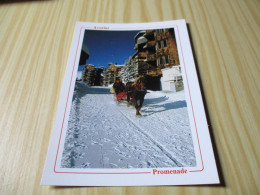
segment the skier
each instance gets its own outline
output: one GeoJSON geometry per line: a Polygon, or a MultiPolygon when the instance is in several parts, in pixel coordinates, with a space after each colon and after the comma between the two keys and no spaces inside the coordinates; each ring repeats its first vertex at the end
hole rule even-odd
{"type": "Polygon", "coordinates": [[[113,85],[114,90],[117,96],[117,94],[124,91],[125,90],[125,86],[123,82],[122,84],[122,81],[119,79],[117,79],[115,83],[113,85]]]}

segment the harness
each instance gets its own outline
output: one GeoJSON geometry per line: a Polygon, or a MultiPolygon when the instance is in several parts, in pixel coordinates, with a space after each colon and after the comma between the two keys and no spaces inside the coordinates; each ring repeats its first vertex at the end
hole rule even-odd
{"type": "MultiPolygon", "coordinates": [[[[139,83],[139,84],[141,88],[145,86],[146,85],[142,82],[143,83],[139,83]]],[[[132,86],[137,89],[138,90],[139,90],[138,87],[138,86],[139,85],[135,84],[132,86]]]]}

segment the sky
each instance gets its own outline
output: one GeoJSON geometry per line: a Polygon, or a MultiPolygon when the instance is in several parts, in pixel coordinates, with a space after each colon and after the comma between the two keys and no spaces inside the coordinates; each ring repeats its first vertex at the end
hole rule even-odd
{"type": "MultiPolygon", "coordinates": [[[[96,67],[103,66],[108,67],[108,63],[116,63],[120,65],[124,64],[125,61],[137,51],[134,50],[135,42],[134,38],[139,31],[110,31],[90,30],[86,30],[83,41],[87,46],[89,50],[89,58],[86,62],[86,64],[92,64],[96,67]]],[[[79,66],[79,71],[81,71],[84,66],[79,66]]]]}

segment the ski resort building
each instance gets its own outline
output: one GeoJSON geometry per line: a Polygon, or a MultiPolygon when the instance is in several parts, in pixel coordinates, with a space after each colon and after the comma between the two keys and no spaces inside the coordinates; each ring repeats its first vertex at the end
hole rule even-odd
{"type": "Polygon", "coordinates": [[[113,83],[115,83],[116,79],[120,78],[119,76],[119,72],[121,71],[124,66],[125,65],[119,65],[111,63],[108,63],[109,67],[104,70],[104,74],[103,85],[107,86],[113,83]]]}
{"type": "Polygon", "coordinates": [[[87,81],[88,73],[89,71],[94,70],[94,65],[90,64],[88,64],[84,66],[82,74],[82,79],[85,83],[87,81]]]}
{"type": "Polygon", "coordinates": [[[135,37],[135,45],[134,49],[138,51],[134,54],[135,63],[139,64],[138,65],[138,75],[147,75],[147,64],[145,60],[146,60],[147,55],[146,48],[144,48],[145,45],[147,41],[148,40],[144,37],[145,31],[140,31],[135,37]]]}
{"type": "Polygon", "coordinates": [[[103,85],[103,78],[101,74],[103,73],[103,69],[105,68],[99,67],[94,67],[94,65],[89,64],[87,65],[83,68],[82,79],[87,85],[92,86],[99,86],[103,85]]]}
{"type": "Polygon", "coordinates": [[[165,83],[161,83],[161,77],[165,74],[169,75],[166,72],[171,68],[180,64],[179,60],[177,47],[175,38],[174,29],[172,28],[170,29],[161,29],[141,31],[135,36],[135,50],[138,50],[133,56],[133,60],[134,58],[137,65],[138,63],[138,75],[146,75],[148,82],[147,88],[153,90],[160,90],[165,83]],[[167,71],[161,71],[165,68],[167,71]]]}
{"type": "Polygon", "coordinates": [[[147,39],[147,41],[144,47],[146,50],[147,55],[145,61],[147,64],[147,74],[151,76],[157,76],[161,74],[160,70],[157,68],[156,57],[156,45],[155,38],[154,33],[155,35],[155,30],[146,30],[146,33],[144,35],[147,39]]]}
{"type": "Polygon", "coordinates": [[[155,36],[156,57],[157,63],[157,67],[160,69],[166,68],[170,68],[173,66],[178,65],[180,64],[178,54],[176,42],[175,38],[174,29],[172,28],[170,29],[159,29],[155,30],[154,36],[155,36]]]}

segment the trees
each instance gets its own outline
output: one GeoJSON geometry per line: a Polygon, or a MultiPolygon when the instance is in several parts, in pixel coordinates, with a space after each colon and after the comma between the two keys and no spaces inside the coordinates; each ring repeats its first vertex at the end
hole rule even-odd
{"type": "Polygon", "coordinates": [[[126,83],[130,81],[134,81],[134,80],[138,75],[138,65],[137,65],[131,55],[127,61],[126,59],[125,65],[119,73],[119,75],[122,79],[122,81],[126,83]]]}

